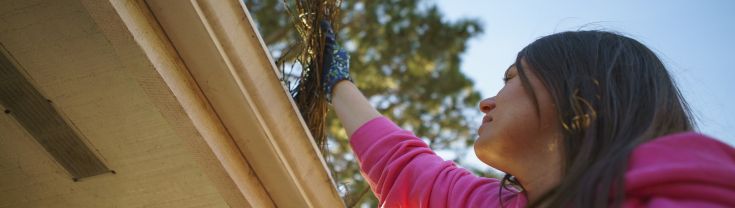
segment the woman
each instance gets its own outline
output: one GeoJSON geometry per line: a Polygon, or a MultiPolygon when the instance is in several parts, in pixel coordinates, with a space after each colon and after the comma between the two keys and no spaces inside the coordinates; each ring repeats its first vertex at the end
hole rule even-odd
{"type": "Polygon", "coordinates": [[[427,145],[411,133],[401,129],[376,111],[350,80],[348,57],[337,45],[329,25],[325,23],[327,42],[325,58],[325,88],[328,98],[347,132],[363,173],[383,207],[604,207],[735,207],[735,149],[714,139],[694,132],[688,107],[664,66],[653,52],[637,41],[614,33],[598,31],[563,32],[538,39],[519,52],[515,62],[505,73],[505,86],[496,96],[480,101],[480,110],[485,114],[474,149],[480,160],[508,174],[503,180],[477,177],[434,154],[427,145]]]}

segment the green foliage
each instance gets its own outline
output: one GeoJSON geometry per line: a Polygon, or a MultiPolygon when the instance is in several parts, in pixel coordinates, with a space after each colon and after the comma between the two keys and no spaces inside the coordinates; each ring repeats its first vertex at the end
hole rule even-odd
{"type": "MultiPolygon", "coordinates": [[[[457,155],[456,162],[469,150],[476,136],[479,113],[476,107],[482,96],[473,88],[473,82],[460,71],[461,58],[460,54],[466,50],[468,40],[482,33],[482,25],[476,19],[446,20],[435,5],[428,1],[414,0],[375,0],[371,1],[346,1],[342,3],[341,22],[335,23],[338,40],[349,52],[352,75],[357,85],[379,111],[404,128],[423,138],[435,149],[448,150],[457,155]]],[[[358,201],[376,206],[376,202],[363,179],[359,172],[359,167],[347,141],[347,136],[334,115],[331,112],[327,122],[328,142],[327,160],[347,204],[352,205],[358,201]],[[368,196],[361,196],[364,191],[368,196]]],[[[286,63],[292,63],[295,57],[288,57],[288,48],[299,40],[281,1],[275,0],[244,0],[246,5],[253,16],[264,39],[274,57],[286,63]]]]}

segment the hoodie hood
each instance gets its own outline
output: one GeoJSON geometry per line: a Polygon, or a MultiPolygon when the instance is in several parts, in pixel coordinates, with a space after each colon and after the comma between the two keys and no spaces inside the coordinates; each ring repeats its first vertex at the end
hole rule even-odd
{"type": "Polygon", "coordinates": [[[704,135],[692,132],[687,132],[665,136],[640,145],[631,153],[628,169],[625,175],[625,207],[735,207],[735,148],[704,135]]]}

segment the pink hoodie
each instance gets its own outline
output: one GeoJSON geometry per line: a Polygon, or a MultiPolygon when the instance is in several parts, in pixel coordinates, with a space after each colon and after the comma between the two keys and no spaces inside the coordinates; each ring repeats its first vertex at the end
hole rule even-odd
{"type": "MultiPolygon", "coordinates": [[[[350,142],[360,162],[362,173],[367,179],[373,191],[380,201],[381,207],[499,207],[502,199],[504,207],[525,207],[527,200],[525,196],[517,191],[502,189],[498,179],[477,177],[467,170],[458,167],[451,161],[445,161],[436,155],[425,143],[410,132],[401,129],[385,117],[378,117],[361,126],[353,135],[350,142]]],[[[629,168],[625,175],[626,197],[624,207],[735,207],[735,149],[725,144],[697,133],[688,132],[665,136],[639,146],[632,154],[630,158],[629,168]]]]}

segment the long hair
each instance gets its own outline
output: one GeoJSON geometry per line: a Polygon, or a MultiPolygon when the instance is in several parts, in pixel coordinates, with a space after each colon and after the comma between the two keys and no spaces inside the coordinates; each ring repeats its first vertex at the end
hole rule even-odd
{"type": "Polygon", "coordinates": [[[538,112],[539,106],[536,95],[530,86],[527,73],[535,73],[548,90],[554,102],[563,133],[562,150],[562,177],[559,184],[530,204],[531,208],[541,205],[552,207],[618,207],[624,199],[624,175],[630,153],[640,144],[664,135],[694,129],[689,108],[664,65],[654,52],[636,40],[614,33],[602,31],[573,31],[559,33],[543,37],[530,44],[518,53],[515,64],[524,87],[535,104],[538,112]]]}

